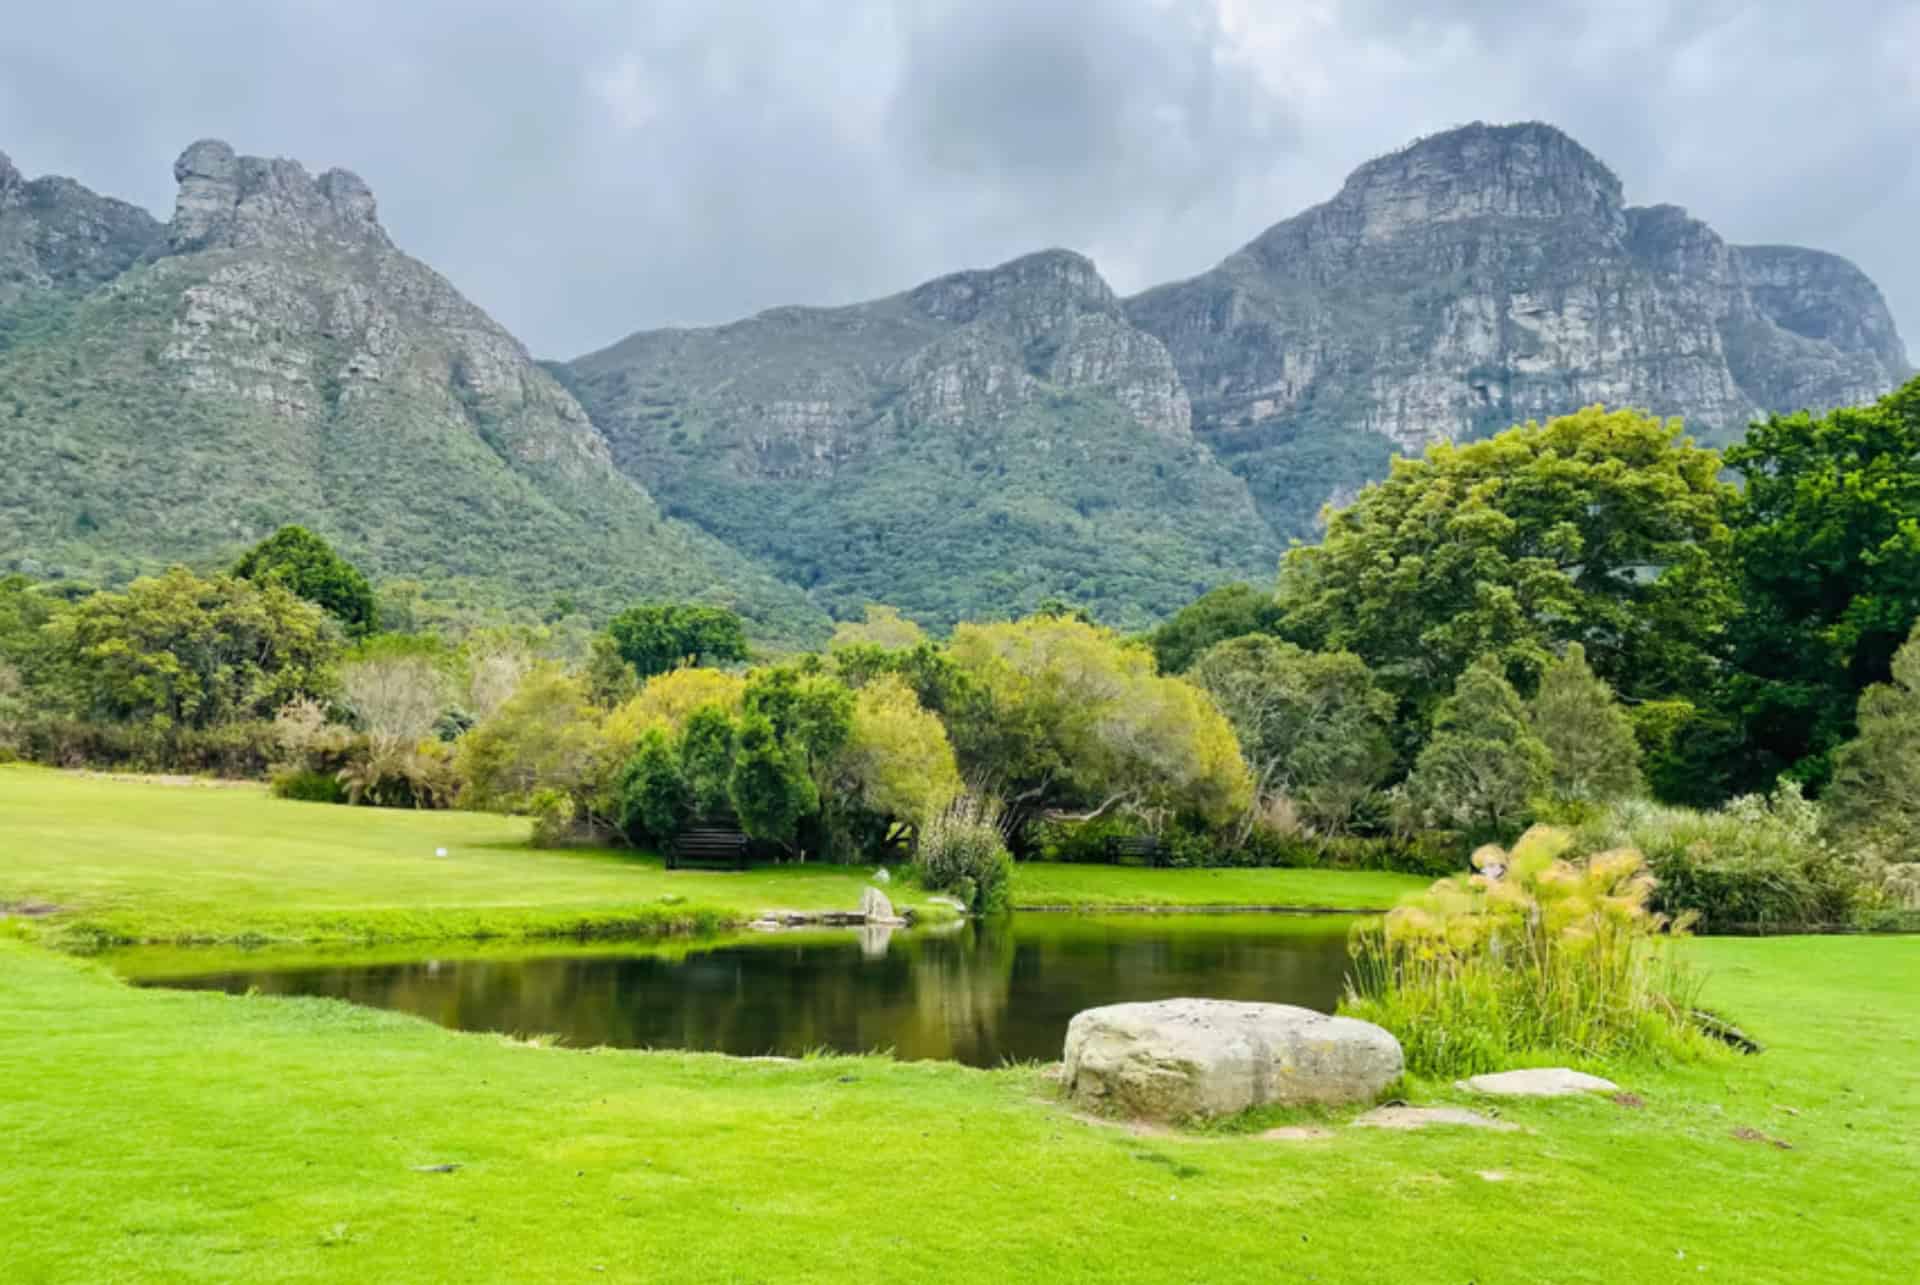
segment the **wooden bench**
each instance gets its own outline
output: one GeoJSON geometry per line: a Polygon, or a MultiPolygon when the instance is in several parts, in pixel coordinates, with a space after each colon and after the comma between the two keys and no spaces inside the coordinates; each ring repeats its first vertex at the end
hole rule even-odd
{"type": "Polygon", "coordinates": [[[1139,864],[1155,868],[1163,863],[1164,853],[1159,839],[1152,835],[1120,836],[1108,836],[1104,845],[1107,861],[1116,865],[1139,864]]]}
{"type": "Polygon", "coordinates": [[[696,826],[687,828],[677,835],[668,848],[666,864],[669,871],[686,867],[699,867],[747,870],[748,836],[738,829],[715,826],[696,826]]]}

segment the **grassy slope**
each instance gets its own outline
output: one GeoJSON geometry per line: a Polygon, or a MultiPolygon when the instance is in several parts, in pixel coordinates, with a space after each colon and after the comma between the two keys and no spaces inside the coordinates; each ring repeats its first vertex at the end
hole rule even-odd
{"type": "Polygon", "coordinates": [[[1920,1247],[1905,1207],[1920,1151],[1911,1123],[1920,1102],[1920,939],[1774,939],[1700,943],[1715,1001],[1772,1044],[1762,1058],[1630,1078],[1648,1105],[1633,1111],[1599,1100],[1515,1105],[1506,1112],[1533,1132],[1338,1133],[1325,1141],[1278,1143],[1247,1137],[1143,1137],[1065,1116],[1035,1073],[852,1059],[763,1064],[696,1055],[540,1050],[337,1003],[130,990],[95,966],[0,940],[0,1210],[9,1280],[842,1280],[853,1263],[865,1279],[1624,1281],[1893,1280],[1920,1247]],[[1730,1136],[1743,1125],[1792,1142],[1792,1151],[1730,1136]],[[452,1175],[412,1171],[443,1160],[465,1165],[452,1175]]]}
{"type": "MultiPolygon", "coordinates": [[[[529,849],[524,820],[482,814],[351,809],[273,799],[257,787],[203,788],[106,780],[25,767],[0,767],[0,903],[36,900],[65,908],[46,925],[77,936],[149,940],[267,938],[319,940],[646,931],[744,920],[765,907],[853,909],[868,874],[866,868],[766,866],[747,873],[665,871],[657,857],[618,851],[529,849]]],[[[1177,872],[1038,866],[1019,868],[1015,899],[1023,903],[1096,903],[1382,905],[1409,882],[1389,876],[1302,871],[1177,872]]],[[[895,900],[908,905],[921,899],[912,887],[896,887],[895,900]]]]}

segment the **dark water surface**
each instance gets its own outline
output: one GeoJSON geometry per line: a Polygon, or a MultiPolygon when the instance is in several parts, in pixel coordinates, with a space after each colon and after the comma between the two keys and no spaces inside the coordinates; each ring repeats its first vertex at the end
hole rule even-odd
{"type": "Polygon", "coordinates": [[[565,1044],[714,1050],[739,1055],[892,1050],[898,1057],[949,1059],[976,1066],[1059,1057],[1069,1018],[1084,1008],[1115,1002],[1194,996],[1285,1002],[1331,1011],[1343,977],[1347,917],[1148,915],[1096,917],[1028,914],[998,925],[968,924],[947,933],[859,930],[535,953],[450,953],[428,958],[387,953],[289,956],[272,952],[129,951],[114,959],[119,972],[147,985],[328,997],[418,1014],[450,1028],[558,1036],[565,1044]]]}

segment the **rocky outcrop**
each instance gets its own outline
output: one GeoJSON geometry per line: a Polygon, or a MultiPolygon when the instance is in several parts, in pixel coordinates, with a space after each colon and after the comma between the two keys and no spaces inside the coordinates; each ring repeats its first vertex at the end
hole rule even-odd
{"type": "Polygon", "coordinates": [[[1072,1100],[1081,1107],[1147,1119],[1175,1121],[1217,1118],[1262,1105],[1337,1105],[1372,1101],[1403,1073],[1403,1052],[1392,1034],[1373,1024],[1292,1006],[1202,999],[1176,999],[1157,1002],[1122,1004],[1082,1011],[1071,1020],[1066,1038],[1063,1081],[1072,1100]]]}
{"type": "Polygon", "coordinates": [[[1628,207],[1616,176],[1586,149],[1549,125],[1469,126],[1424,140],[1359,168],[1332,200],[1271,228],[1211,272],[1128,300],[1128,317],[1167,344],[1193,401],[1196,434],[1248,480],[1265,513],[1282,535],[1310,535],[1318,506],[1384,470],[1387,457],[1604,402],[1683,416],[1697,437],[1725,441],[1759,413],[1869,401],[1906,377],[1906,359],[1883,300],[1851,264],[1807,251],[1733,247],[1677,206],[1628,207]]]}
{"type": "Polygon", "coordinates": [[[164,226],[136,206],[97,195],[70,178],[51,176],[28,181],[5,154],[0,152],[0,315],[29,296],[72,297],[109,281],[154,251],[164,240],[164,226]]]}
{"type": "Polygon", "coordinates": [[[168,240],[175,252],[296,244],[314,248],[324,243],[385,249],[392,245],[377,220],[373,194],[359,177],[343,169],[330,169],[315,179],[297,161],[240,156],[224,141],[208,139],[191,144],[174,163],[174,176],[179,186],[168,240]]]}

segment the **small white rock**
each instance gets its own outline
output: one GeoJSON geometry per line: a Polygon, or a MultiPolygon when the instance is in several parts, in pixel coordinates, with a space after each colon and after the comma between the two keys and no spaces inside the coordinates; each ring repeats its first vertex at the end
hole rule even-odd
{"type": "Polygon", "coordinates": [[[1498,1073],[1475,1076],[1456,1083],[1456,1087],[1466,1091],[1492,1096],[1547,1097],[1572,1096],[1587,1092],[1616,1091],[1619,1086],[1603,1078],[1565,1068],[1528,1068],[1498,1073]]]}
{"type": "Polygon", "coordinates": [[[446,858],[448,855],[448,849],[444,847],[438,847],[435,851],[435,856],[438,858],[446,858]]]}
{"type": "Polygon", "coordinates": [[[883,886],[891,883],[891,877],[889,872],[885,867],[881,867],[875,870],[872,881],[883,886]]]}

